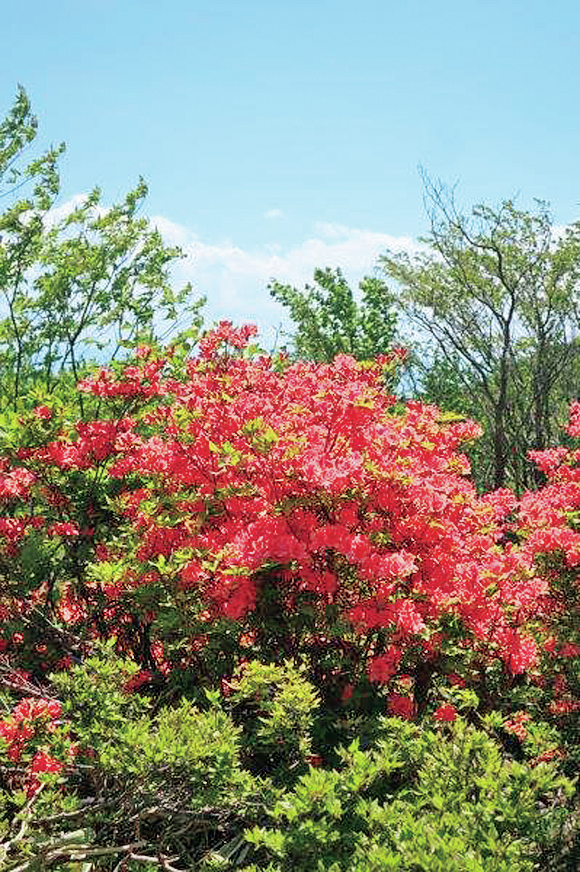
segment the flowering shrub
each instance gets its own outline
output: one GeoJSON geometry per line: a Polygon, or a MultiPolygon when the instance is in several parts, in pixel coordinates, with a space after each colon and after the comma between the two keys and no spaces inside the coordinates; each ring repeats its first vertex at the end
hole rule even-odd
{"type": "MultiPolygon", "coordinates": [[[[478,436],[478,426],[412,401],[403,405],[385,391],[385,374],[397,364],[397,354],[363,364],[343,354],[331,364],[295,363],[258,354],[248,344],[255,330],[223,323],[200,341],[197,357],[188,357],[182,349],[139,348],[131,363],[101,370],[79,384],[98,416],[75,421],[66,407],[45,399],[5,430],[0,469],[0,676],[15,702],[25,684],[46,688],[50,673],[62,669],[52,688],[63,699],[65,717],[78,710],[72,743],[84,760],[111,760],[138,735],[156,748],[152,724],[118,733],[118,720],[148,717],[148,701],[188,701],[201,712],[209,694],[218,693],[239,732],[241,759],[254,775],[296,779],[307,763],[337,766],[337,747],[358,736],[371,744],[378,717],[386,712],[405,721],[424,720],[448,733],[462,714],[475,720],[494,708],[500,710],[495,734],[511,754],[539,763],[549,758],[572,770],[578,761],[580,497],[580,450],[556,448],[533,455],[548,479],[546,486],[519,499],[505,489],[478,497],[461,445],[478,436]],[[92,691],[77,689],[79,670],[104,640],[132,666],[113,676],[95,668],[92,691]],[[253,697],[255,683],[263,687],[264,697],[253,697]]],[[[44,771],[64,778],[71,757],[40,735],[37,744],[22,746],[28,779],[44,771]]],[[[18,754],[17,718],[5,717],[6,753],[18,754]]],[[[568,437],[580,438],[580,404],[572,404],[568,437]]]]}
{"type": "Polygon", "coordinates": [[[70,741],[67,726],[58,726],[62,708],[58,701],[39,698],[24,698],[14,706],[10,716],[0,721],[0,759],[4,758],[9,763],[26,767],[21,779],[29,798],[33,796],[40,786],[38,776],[42,773],[59,774],[69,762],[74,760],[76,753],[76,746],[70,741]],[[52,755],[57,748],[58,759],[52,755]]]}
{"type": "Polygon", "coordinates": [[[224,841],[224,834],[261,819],[263,803],[271,802],[271,785],[243,770],[239,750],[241,730],[215,700],[206,699],[203,709],[183,698],[178,705],[160,706],[154,711],[150,702],[123,688],[138,667],[113,655],[110,646],[97,645],[99,653],[53,677],[53,689],[58,690],[64,703],[42,700],[23,700],[15,707],[11,717],[2,722],[4,736],[25,735],[27,744],[20,755],[10,755],[0,770],[0,868],[33,870],[41,860],[44,868],[70,868],[67,864],[90,856],[97,869],[113,869],[122,855],[128,862],[132,855],[174,856],[176,850],[197,867],[197,860],[207,852],[208,843],[219,847],[224,841]],[[72,734],[78,745],[69,745],[69,756],[60,752],[72,734]],[[56,728],[54,717],[63,722],[56,728]]]}
{"type": "Polygon", "coordinates": [[[146,346],[121,371],[103,370],[82,382],[80,388],[110,404],[109,417],[72,424],[49,416],[42,405],[31,416],[48,428],[0,461],[0,553],[7,594],[2,603],[2,645],[14,663],[36,669],[52,666],[100,638],[116,638],[118,649],[155,674],[213,682],[232,674],[241,656],[248,652],[268,660],[305,655],[318,686],[338,698],[345,687],[388,686],[402,673],[412,675],[414,703],[422,710],[434,671],[445,672],[456,661],[471,682],[491,664],[507,678],[532,673],[539,665],[541,651],[556,661],[577,662],[578,644],[569,639],[546,650],[547,630],[557,614],[560,627],[577,621],[577,600],[561,596],[562,575],[580,560],[580,534],[570,522],[580,503],[576,452],[543,452],[535,458],[551,477],[548,487],[517,502],[509,491],[478,497],[466,477],[470,467],[459,446],[479,433],[475,423],[448,421],[435,408],[410,402],[403,409],[383,390],[383,371],[397,361],[386,356],[366,365],[342,355],[330,366],[245,355],[253,327],[235,329],[225,322],[199,342],[199,357],[159,356],[146,346]],[[557,571],[542,564],[539,555],[565,554],[557,571]]]}
{"type": "Polygon", "coordinates": [[[435,709],[434,716],[437,721],[444,722],[451,722],[455,720],[457,713],[455,709],[452,705],[448,704],[444,704],[435,709]]]}

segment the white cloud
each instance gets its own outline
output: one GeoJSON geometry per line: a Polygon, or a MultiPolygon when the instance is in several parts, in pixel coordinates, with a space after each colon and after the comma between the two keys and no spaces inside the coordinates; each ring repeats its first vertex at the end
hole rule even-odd
{"type": "MultiPolygon", "coordinates": [[[[47,228],[51,228],[67,217],[73,212],[84,204],[89,196],[89,193],[80,193],[75,195],[64,203],[49,210],[44,217],[44,223],[47,228]]],[[[100,205],[94,206],[91,214],[96,217],[101,217],[107,214],[108,208],[99,204],[100,205]]]]}
{"type": "Polygon", "coordinates": [[[565,238],[566,232],[571,228],[567,225],[562,225],[554,224],[551,229],[551,239],[552,245],[556,245],[559,242],[565,238]]]}
{"type": "Polygon", "coordinates": [[[386,233],[321,222],[314,224],[312,235],[295,245],[265,245],[252,248],[242,248],[230,240],[209,243],[187,229],[163,217],[153,217],[153,221],[168,244],[180,245],[186,257],[175,267],[175,279],[182,284],[189,280],[199,294],[207,296],[206,316],[208,320],[225,318],[238,322],[254,322],[260,327],[265,342],[281,325],[287,329],[289,325],[285,310],[269,296],[267,285],[273,278],[299,287],[312,280],[314,268],[339,267],[350,282],[356,285],[363,275],[373,273],[378,257],[388,249],[416,251],[419,246],[408,236],[397,237],[386,233]]]}
{"type": "Polygon", "coordinates": [[[278,208],[272,208],[263,213],[263,217],[267,219],[275,219],[280,218],[284,216],[284,212],[278,208]]]}
{"type": "Polygon", "coordinates": [[[88,197],[88,194],[79,193],[61,205],[50,209],[45,218],[44,222],[47,227],[52,227],[54,226],[82,205],[88,197]]]}
{"type": "MultiPolygon", "coordinates": [[[[318,222],[313,225],[312,233],[297,244],[273,243],[244,248],[231,240],[209,241],[203,239],[186,226],[177,223],[164,216],[153,216],[150,221],[159,230],[167,244],[180,246],[186,256],[174,266],[173,279],[180,286],[190,281],[198,295],[208,297],[204,312],[207,321],[228,319],[238,323],[251,322],[259,325],[265,346],[269,347],[279,328],[288,329],[290,325],[284,308],[270,297],[266,285],[274,279],[300,287],[312,280],[314,268],[339,267],[354,287],[365,274],[372,274],[379,256],[388,249],[416,251],[419,246],[410,237],[393,235],[336,223],[318,222]]],[[[51,226],[82,204],[87,195],[79,194],[49,213],[51,226]]],[[[266,213],[273,217],[282,216],[281,210],[273,209],[266,213]]]]}
{"type": "Polygon", "coordinates": [[[166,244],[172,245],[183,246],[187,245],[191,237],[191,233],[185,227],[174,222],[169,219],[162,216],[156,216],[150,221],[161,234],[166,244]]]}

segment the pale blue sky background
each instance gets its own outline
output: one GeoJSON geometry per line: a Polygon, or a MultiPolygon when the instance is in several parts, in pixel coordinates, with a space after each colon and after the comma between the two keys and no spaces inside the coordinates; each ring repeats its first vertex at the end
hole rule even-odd
{"type": "Polygon", "coordinates": [[[120,197],[142,173],[151,187],[147,209],[171,241],[181,241],[189,256],[178,272],[209,297],[209,316],[258,321],[263,327],[280,323],[281,311],[267,296],[266,283],[271,276],[302,283],[316,266],[341,266],[353,281],[373,269],[377,256],[389,245],[406,245],[426,228],[417,164],[449,183],[459,182],[459,199],[466,204],[483,199],[492,202],[518,194],[524,206],[537,196],[551,201],[558,224],[580,218],[580,4],[575,0],[409,0],[405,4],[384,0],[292,0],[23,0],[2,5],[0,40],[0,115],[10,107],[18,81],[27,88],[40,121],[40,143],[67,141],[68,151],[62,166],[64,202],[99,183],[108,202],[120,197]]]}

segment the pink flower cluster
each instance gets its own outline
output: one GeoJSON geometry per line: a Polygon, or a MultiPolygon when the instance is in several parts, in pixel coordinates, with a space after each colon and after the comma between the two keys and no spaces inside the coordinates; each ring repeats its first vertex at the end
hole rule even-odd
{"type": "MultiPolygon", "coordinates": [[[[580,510],[579,452],[558,447],[534,455],[549,479],[546,487],[518,499],[506,488],[480,498],[466,476],[470,467],[460,448],[481,432],[474,422],[443,423],[437,409],[414,401],[399,409],[383,387],[384,364],[396,362],[401,352],[368,365],[342,354],[330,365],[240,354],[256,330],[223,322],[200,341],[199,355],[179,364],[172,355],[158,356],[150,347],[139,349],[134,364],[116,372],[104,370],[80,383],[82,388],[124,410],[95,421],[79,421],[41,446],[20,451],[18,465],[0,458],[0,552],[6,561],[17,560],[19,547],[32,528],[49,537],[60,536],[64,550],[94,547],[94,561],[105,581],[63,582],[54,611],[64,623],[89,624],[98,613],[92,633],[116,635],[120,648],[129,644],[136,590],[149,605],[139,618],[152,624],[149,662],[171,670],[154,627],[155,611],[168,603],[191,611],[191,635],[182,647],[194,658],[215,629],[234,621],[233,635],[248,637],[274,588],[281,618],[308,610],[308,629],[295,645],[344,635],[364,660],[358,673],[391,691],[401,673],[412,672],[420,660],[435,663],[449,642],[447,627],[454,626],[453,643],[474,658],[499,660],[510,675],[532,674],[543,657],[569,661],[580,651],[580,638],[571,638],[547,651],[543,643],[553,632],[553,621],[570,607],[559,595],[554,572],[541,564],[544,556],[561,557],[563,572],[580,565],[580,534],[569,520],[580,510]],[[114,534],[92,525],[92,503],[81,513],[66,482],[84,474],[112,484],[117,497],[100,509],[114,515],[114,534]]],[[[569,434],[580,437],[580,404],[572,404],[569,434]]],[[[413,707],[395,696],[390,697],[389,707],[409,714],[413,707]]],[[[41,586],[30,596],[49,608],[48,591],[41,586]]],[[[27,602],[14,600],[4,621],[27,608],[27,602]]],[[[442,706],[435,717],[451,720],[451,707],[442,706]]]]}
{"type": "MultiPolygon", "coordinates": [[[[24,779],[28,796],[34,795],[39,786],[38,775],[42,773],[60,773],[66,764],[52,756],[48,749],[51,734],[55,733],[62,711],[61,705],[58,701],[31,697],[23,699],[15,705],[10,716],[0,721],[0,740],[3,740],[7,760],[11,763],[20,763],[27,762],[27,774],[24,779]]],[[[69,759],[73,758],[76,752],[75,746],[69,744],[69,759]]],[[[0,755],[2,749],[0,744],[0,755]]]]}

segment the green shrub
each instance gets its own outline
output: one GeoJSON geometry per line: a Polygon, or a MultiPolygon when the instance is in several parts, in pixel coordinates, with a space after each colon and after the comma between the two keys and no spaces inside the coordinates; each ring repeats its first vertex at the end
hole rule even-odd
{"type": "MultiPolygon", "coordinates": [[[[173,706],[163,706],[155,710],[152,702],[133,690],[139,674],[134,664],[117,658],[109,645],[101,646],[97,654],[67,672],[53,676],[53,687],[63,699],[63,720],[78,746],[76,759],[59,776],[42,776],[45,790],[27,798],[25,780],[19,785],[20,769],[16,765],[0,784],[0,810],[5,811],[0,853],[7,863],[0,868],[17,869],[26,857],[23,869],[37,869],[42,857],[46,868],[68,868],[66,861],[81,859],[84,851],[93,858],[93,869],[114,869],[122,856],[130,862],[132,852],[142,856],[177,856],[193,870],[209,850],[232,843],[244,850],[243,829],[263,816],[263,805],[273,793],[268,780],[258,779],[243,768],[240,752],[241,730],[210,694],[204,710],[185,698],[173,706]]],[[[60,740],[57,732],[48,735],[48,741],[60,740]]]]}
{"type": "Polygon", "coordinates": [[[281,666],[250,661],[242,666],[230,685],[232,692],[228,702],[235,722],[239,724],[242,731],[241,740],[246,762],[253,771],[265,772],[287,784],[289,776],[300,764],[304,764],[312,753],[312,730],[319,702],[318,695],[312,685],[305,677],[305,671],[288,661],[281,666]]]}
{"type": "Polygon", "coordinates": [[[257,863],[245,869],[278,872],[372,872],[376,870],[427,870],[431,872],[517,872],[538,869],[537,860],[557,838],[567,813],[563,807],[546,805],[540,813],[540,800],[561,791],[569,796],[574,791],[570,782],[557,776],[550,765],[531,766],[504,760],[499,747],[488,735],[459,719],[444,732],[433,732],[395,719],[384,720],[383,736],[374,749],[362,752],[357,741],[341,752],[342,766],[334,771],[311,768],[270,810],[271,825],[252,828],[246,837],[259,851],[257,863]]]}
{"type": "Polygon", "coordinates": [[[101,870],[154,868],[160,857],[182,870],[280,872],[365,872],[394,869],[406,872],[571,872],[574,817],[571,810],[572,782],[556,774],[556,764],[513,761],[500,743],[502,716],[491,715],[482,722],[491,735],[459,718],[434,730],[408,721],[370,715],[371,725],[360,722],[362,739],[335,750],[313,744],[318,718],[329,718],[302,669],[289,661],[280,666],[249,662],[231,680],[224,695],[212,691],[165,706],[138,692],[138,685],[147,690],[147,678],[134,664],[117,658],[110,644],[98,646],[94,656],[53,677],[52,692],[60,694],[62,717],[56,728],[39,734],[48,754],[65,760],[64,749],[73,741],[77,751],[59,772],[39,775],[42,789],[31,794],[20,765],[7,762],[2,768],[0,787],[2,869],[32,872],[43,867],[79,872],[90,869],[101,870]]]}

